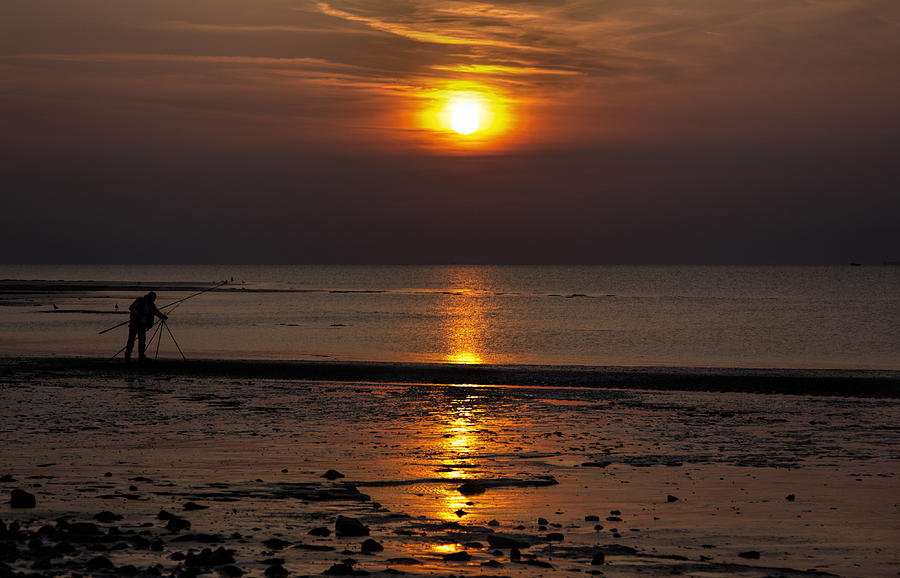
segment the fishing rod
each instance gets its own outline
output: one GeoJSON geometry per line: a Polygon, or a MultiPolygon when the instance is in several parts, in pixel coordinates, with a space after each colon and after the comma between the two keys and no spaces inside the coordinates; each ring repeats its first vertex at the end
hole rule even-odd
{"type": "MultiPolygon", "coordinates": [[[[181,299],[177,300],[157,309],[160,311],[184,302],[203,293],[216,289],[228,283],[228,281],[224,281],[216,285],[203,290],[181,299]]],[[[113,326],[97,333],[101,335],[130,323],[130,319],[113,326]]]]}

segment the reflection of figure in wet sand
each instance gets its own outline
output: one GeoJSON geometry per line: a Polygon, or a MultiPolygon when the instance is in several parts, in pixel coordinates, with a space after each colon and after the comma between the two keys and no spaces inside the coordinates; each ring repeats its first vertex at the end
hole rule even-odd
{"type": "Polygon", "coordinates": [[[126,362],[130,361],[130,358],[133,348],[136,335],[139,342],[139,361],[145,361],[146,335],[146,331],[154,324],[154,317],[158,317],[163,320],[167,319],[166,315],[158,310],[155,305],[156,293],[151,291],[144,296],[136,299],[129,308],[130,313],[129,332],[128,339],[125,351],[125,358],[126,362]]]}

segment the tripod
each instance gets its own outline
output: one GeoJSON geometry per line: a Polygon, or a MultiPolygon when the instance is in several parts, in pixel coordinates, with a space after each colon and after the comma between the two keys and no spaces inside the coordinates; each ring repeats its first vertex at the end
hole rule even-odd
{"type": "MultiPolygon", "coordinates": [[[[156,339],[156,349],[154,357],[154,360],[157,360],[163,333],[162,333],[161,328],[165,328],[175,345],[184,360],[186,360],[185,356],[167,323],[165,319],[160,319],[155,328],[150,338],[145,345],[145,352],[153,346],[154,339],[156,339]]],[[[128,345],[126,345],[111,358],[114,359],[127,349],[128,345]]]]}

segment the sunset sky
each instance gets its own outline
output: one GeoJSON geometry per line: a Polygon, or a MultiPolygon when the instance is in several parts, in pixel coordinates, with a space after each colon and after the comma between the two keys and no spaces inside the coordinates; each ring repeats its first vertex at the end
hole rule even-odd
{"type": "Polygon", "coordinates": [[[480,2],[459,1],[301,0],[4,0],[0,5],[0,262],[523,263],[830,263],[900,261],[900,3],[896,0],[588,0],[480,2]],[[474,132],[459,135],[459,122],[474,132]]]}

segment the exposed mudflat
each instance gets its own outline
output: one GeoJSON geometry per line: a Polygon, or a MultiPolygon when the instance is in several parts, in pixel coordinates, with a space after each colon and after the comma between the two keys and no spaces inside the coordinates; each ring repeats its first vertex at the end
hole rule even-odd
{"type": "Polygon", "coordinates": [[[71,575],[255,576],[312,575],[575,576],[579,575],[892,576],[898,571],[897,546],[900,541],[900,400],[846,397],[549,387],[498,387],[313,381],[246,375],[237,378],[163,371],[105,372],[6,363],[0,381],[0,574],[71,575]],[[35,507],[11,507],[15,489],[34,496],[35,507]]]}

